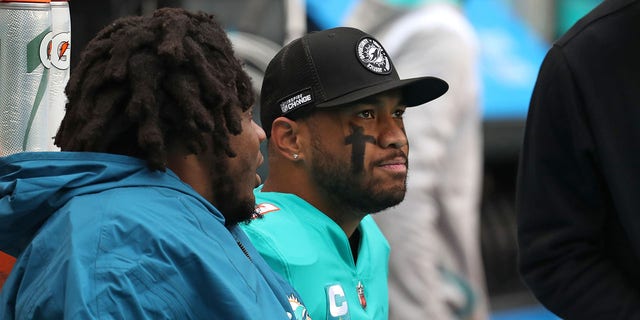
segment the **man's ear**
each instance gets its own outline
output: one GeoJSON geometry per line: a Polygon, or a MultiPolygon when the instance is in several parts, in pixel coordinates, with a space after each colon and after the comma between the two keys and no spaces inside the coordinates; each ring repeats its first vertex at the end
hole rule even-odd
{"type": "Polygon", "coordinates": [[[300,143],[300,124],[295,121],[285,117],[278,117],[273,122],[270,140],[276,152],[277,152],[284,158],[291,159],[292,161],[296,161],[300,159],[302,149],[300,143]]]}

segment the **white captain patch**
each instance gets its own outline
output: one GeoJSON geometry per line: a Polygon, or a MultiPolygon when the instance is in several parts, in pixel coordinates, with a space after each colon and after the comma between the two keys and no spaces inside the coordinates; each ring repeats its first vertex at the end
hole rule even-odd
{"type": "Polygon", "coordinates": [[[391,64],[388,55],[379,42],[372,38],[366,37],[358,42],[356,49],[358,59],[363,66],[372,72],[379,74],[389,74],[391,71],[391,64]]]}
{"type": "Polygon", "coordinates": [[[325,287],[325,292],[327,296],[327,320],[350,320],[350,316],[349,311],[347,300],[344,290],[340,284],[333,284],[325,287]]]}

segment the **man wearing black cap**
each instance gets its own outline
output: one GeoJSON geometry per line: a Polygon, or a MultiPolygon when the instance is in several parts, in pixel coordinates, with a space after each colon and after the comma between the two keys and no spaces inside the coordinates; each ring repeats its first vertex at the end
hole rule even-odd
{"type": "Polygon", "coordinates": [[[383,46],[371,36],[357,29],[341,27],[308,34],[284,47],[271,61],[266,71],[261,92],[261,121],[268,138],[269,174],[264,184],[254,191],[260,210],[260,217],[244,228],[255,245],[270,265],[292,283],[303,299],[313,319],[388,319],[387,271],[389,245],[369,214],[394,206],[403,200],[406,190],[408,144],[402,117],[406,107],[417,106],[437,98],[447,91],[448,84],[435,76],[401,80],[383,46]]]}

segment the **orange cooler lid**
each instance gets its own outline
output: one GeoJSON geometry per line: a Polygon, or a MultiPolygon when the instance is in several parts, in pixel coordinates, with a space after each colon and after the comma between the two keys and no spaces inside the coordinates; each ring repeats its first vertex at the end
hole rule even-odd
{"type": "Polygon", "coordinates": [[[13,257],[1,251],[0,252],[0,290],[8,277],[11,270],[12,269],[16,259],[13,257]]]}

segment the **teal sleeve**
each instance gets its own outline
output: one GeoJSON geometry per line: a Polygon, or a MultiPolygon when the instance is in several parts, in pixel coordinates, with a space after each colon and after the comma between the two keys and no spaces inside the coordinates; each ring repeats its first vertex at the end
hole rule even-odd
{"type": "Polygon", "coordinates": [[[251,241],[254,246],[262,256],[270,267],[284,278],[290,283],[292,283],[292,274],[284,256],[277,245],[273,242],[273,238],[254,228],[243,226],[243,229],[251,241]]]}

